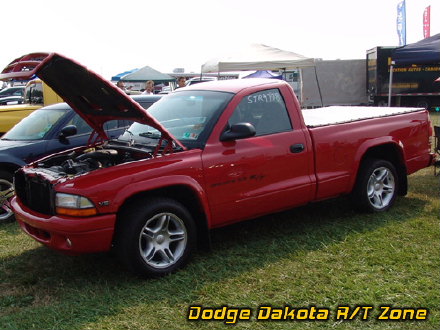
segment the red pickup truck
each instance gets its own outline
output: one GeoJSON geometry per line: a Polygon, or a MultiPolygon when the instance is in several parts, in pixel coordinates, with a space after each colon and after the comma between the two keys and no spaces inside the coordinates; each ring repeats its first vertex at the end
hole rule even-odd
{"type": "Polygon", "coordinates": [[[187,263],[197,244],[209,242],[209,229],[316,201],[350,194],[354,205],[361,210],[376,212],[387,211],[397,196],[407,194],[407,175],[430,165],[432,161],[430,138],[432,131],[427,110],[410,108],[334,107],[302,111],[290,86],[282,81],[251,79],[211,82],[180,89],[162,98],[147,111],[115,87],[79,64],[58,54],[50,54],[32,69],[22,70],[22,75],[36,74],[50,86],[97,131],[98,141],[89,141],[89,146],[49,156],[19,170],[15,175],[16,196],[11,203],[21,228],[34,239],[54,249],[73,254],[114,250],[125,266],[142,275],[158,276],[172,272],[187,263]],[[117,140],[108,140],[103,129],[104,122],[114,119],[128,119],[137,121],[117,140]]]}

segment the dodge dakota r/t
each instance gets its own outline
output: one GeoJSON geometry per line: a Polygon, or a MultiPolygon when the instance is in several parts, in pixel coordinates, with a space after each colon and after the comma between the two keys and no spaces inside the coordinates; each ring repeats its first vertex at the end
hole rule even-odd
{"type": "Polygon", "coordinates": [[[70,254],[76,254],[114,250],[122,262],[131,270],[143,276],[159,276],[172,272],[186,264],[196,247],[208,245],[210,229],[317,201],[349,194],[354,206],[362,211],[383,212],[390,208],[398,195],[407,194],[407,175],[432,164],[430,141],[432,131],[427,110],[414,108],[334,107],[302,111],[292,89],[285,81],[254,79],[209,82],[180,89],[166,96],[146,110],[108,82],[74,61],[57,54],[49,54],[37,66],[26,71],[15,70],[14,76],[35,74],[52,88],[96,130],[96,139],[90,139],[88,146],[49,156],[24,167],[14,174],[16,196],[11,203],[17,219],[24,232],[48,247],[70,254]],[[118,139],[108,139],[102,127],[107,120],[128,119],[136,122],[118,139]]]}

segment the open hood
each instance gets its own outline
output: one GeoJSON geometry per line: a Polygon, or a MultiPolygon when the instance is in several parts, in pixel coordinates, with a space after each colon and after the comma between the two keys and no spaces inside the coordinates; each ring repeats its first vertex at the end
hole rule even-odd
{"type": "Polygon", "coordinates": [[[184,149],[183,145],[166,130],[161,124],[148,114],[145,109],[113,84],[75,61],[56,53],[32,53],[17,59],[10,63],[0,74],[0,80],[13,79],[30,79],[37,76],[49,86],[85,120],[97,133],[102,139],[108,139],[103,126],[106,121],[117,119],[131,120],[154,127],[162,133],[162,138],[174,142],[184,149]]]}

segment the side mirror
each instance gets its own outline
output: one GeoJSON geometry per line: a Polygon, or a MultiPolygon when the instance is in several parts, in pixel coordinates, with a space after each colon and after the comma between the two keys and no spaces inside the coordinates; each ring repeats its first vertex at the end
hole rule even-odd
{"type": "Polygon", "coordinates": [[[224,142],[225,141],[229,141],[233,140],[242,139],[254,136],[256,133],[255,127],[252,124],[248,123],[238,123],[233,125],[228,129],[223,132],[220,137],[220,141],[224,142]]]}
{"type": "Polygon", "coordinates": [[[67,125],[69,126],[65,126],[61,131],[59,135],[59,139],[61,140],[65,140],[67,137],[72,136],[76,134],[77,134],[77,127],[74,125],[67,125]]]}

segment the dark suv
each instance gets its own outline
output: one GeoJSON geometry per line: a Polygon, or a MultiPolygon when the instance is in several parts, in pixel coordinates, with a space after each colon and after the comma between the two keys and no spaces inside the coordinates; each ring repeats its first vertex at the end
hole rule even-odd
{"type": "Polygon", "coordinates": [[[23,103],[25,86],[15,86],[13,87],[8,87],[1,90],[0,91],[0,105],[6,105],[19,104],[23,103]]]}
{"type": "Polygon", "coordinates": [[[0,98],[11,96],[23,96],[24,94],[24,92],[25,86],[16,86],[12,87],[8,87],[1,90],[0,91],[0,98]]]}

